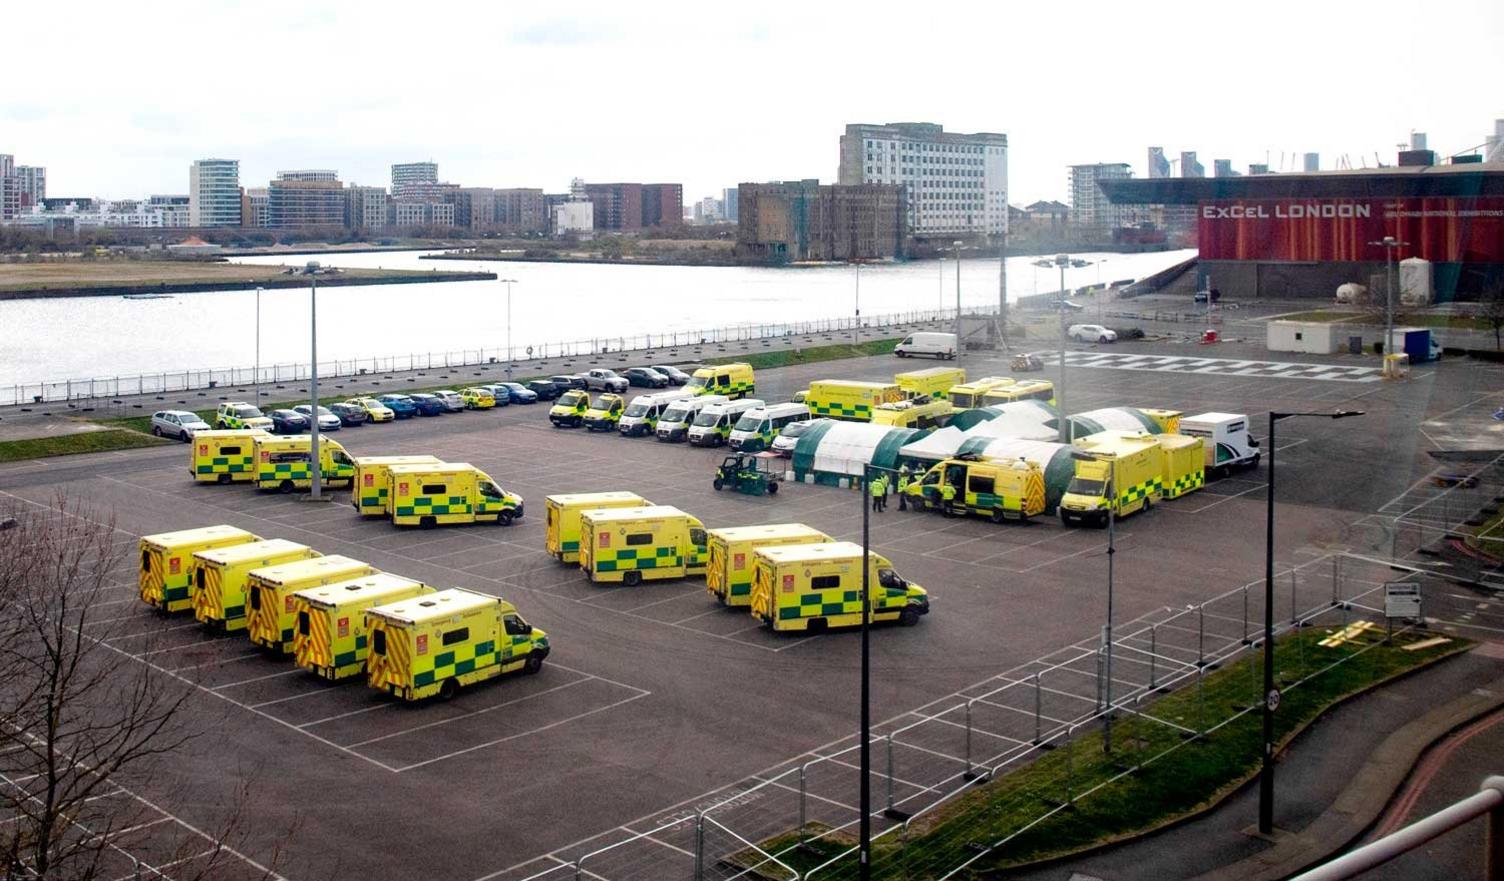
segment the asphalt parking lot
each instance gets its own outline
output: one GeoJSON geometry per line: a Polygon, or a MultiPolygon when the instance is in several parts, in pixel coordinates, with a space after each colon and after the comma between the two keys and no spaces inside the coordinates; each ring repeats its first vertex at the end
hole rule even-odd
{"type": "MultiPolygon", "coordinates": [[[[698,579],[601,588],[543,554],[543,498],[553,493],[628,490],[690,512],[711,527],[801,521],[844,539],[860,538],[862,500],[849,490],[788,484],[775,498],[716,493],[709,484],[722,452],[549,427],[544,404],[341,430],[336,436],[353,455],[430,454],[480,467],[526,499],[528,515],[514,525],[405,531],[357,517],[341,489],[331,504],[190,482],[184,446],[0,465],[0,494],[45,506],[60,491],[114,516],[122,559],[110,603],[90,634],[131,663],[146,663],[196,690],[192,713],[214,736],[197,739],[163,776],[140,787],[167,820],[206,827],[242,779],[250,779],[255,821],[245,859],[281,852],[280,872],[289,877],[523,878],[636,831],[664,829],[597,859],[591,870],[599,878],[658,877],[643,867],[686,860],[684,812],[786,769],[813,749],[838,750],[855,726],[858,641],[852,633],[789,638],[764,632],[748,615],[717,607],[698,579]],[[550,635],[554,650],[540,675],[494,679],[445,704],[399,706],[358,684],[330,685],[233,637],[208,635],[187,618],[162,619],[135,600],[134,537],[216,522],[296,541],[442,587],[460,585],[503,595],[550,635]]],[[[1354,359],[1268,358],[1254,349],[1140,345],[1076,348],[1064,398],[1067,412],[1118,405],[1230,411],[1365,409],[1364,419],[1291,421],[1279,429],[1280,564],[1309,572],[1315,585],[1332,553],[1388,551],[1384,536],[1365,518],[1405,492],[1428,469],[1419,422],[1463,409],[1498,405],[1504,376],[1496,369],[1446,362],[1398,384],[1368,379],[1354,359]],[[1123,366],[1124,352],[1174,357],[1177,362],[1123,366]],[[1255,363],[1329,363],[1333,369],[1302,372],[1255,363]]],[[[872,542],[904,575],[930,589],[934,611],[915,628],[881,628],[873,636],[874,716],[893,731],[955,695],[981,694],[1000,675],[1094,640],[1100,623],[1105,569],[1103,533],[1044,521],[1021,526],[898,512],[896,506],[872,517],[872,542]]],[[[1263,471],[1238,475],[1119,524],[1116,612],[1124,622],[1194,603],[1262,577],[1263,471]]],[[[759,372],[759,397],[782,401],[816,377],[881,378],[928,363],[874,358],[759,372]]],[[[939,736],[914,742],[893,793],[897,802],[918,797],[954,773],[959,744],[939,736]]],[[[827,821],[848,813],[854,766],[838,756],[815,771],[842,778],[816,790],[827,821]]],[[[769,825],[792,819],[786,786],[758,788],[769,825]]],[[[977,356],[964,363],[972,376],[1008,373],[1006,360],[977,356]]],[[[1382,579],[1378,568],[1348,573],[1353,586],[1382,579]]]]}

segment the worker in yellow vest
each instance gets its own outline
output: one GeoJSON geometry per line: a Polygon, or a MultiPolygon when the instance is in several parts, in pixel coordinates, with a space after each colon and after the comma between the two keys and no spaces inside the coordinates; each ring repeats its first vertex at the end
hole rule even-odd
{"type": "Polygon", "coordinates": [[[910,471],[906,464],[900,468],[897,480],[897,493],[900,511],[907,511],[907,493],[910,483],[910,471]]]}

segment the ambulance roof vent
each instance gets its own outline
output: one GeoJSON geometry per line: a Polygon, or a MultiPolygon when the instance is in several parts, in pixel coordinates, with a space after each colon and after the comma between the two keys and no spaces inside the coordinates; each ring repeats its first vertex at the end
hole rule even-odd
{"type": "Polygon", "coordinates": [[[436,605],[435,601],[429,600],[423,600],[425,601],[420,601],[419,605],[425,607],[432,607],[436,605]]]}
{"type": "Polygon", "coordinates": [[[357,591],[361,589],[364,584],[359,583],[353,584],[345,586],[345,590],[350,591],[357,591]]]}

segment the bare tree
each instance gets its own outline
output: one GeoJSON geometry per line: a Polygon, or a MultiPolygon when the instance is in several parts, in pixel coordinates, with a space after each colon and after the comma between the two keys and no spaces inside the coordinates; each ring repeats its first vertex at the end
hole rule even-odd
{"type": "Polygon", "coordinates": [[[7,878],[86,880],[140,873],[143,852],[153,854],[143,878],[161,876],[160,864],[175,863],[174,879],[211,877],[233,851],[223,842],[238,826],[243,798],[229,811],[224,826],[207,833],[167,814],[123,783],[149,775],[160,759],[182,750],[199,732],[189,725],[185,707],[193,689],[185,682],[138,663],[107,644],[121,607],[102,605],[129,594],[121,578],[134,570],[120,567],[133,544],[115,529],[114,520],[58,495],[51,507],[18,502],[0,515],[14,517],[12,528],[0,530],[0,813],[0,862],[7,878]]]}
{"type": "Polygon", "coordinates": [[[1501,350],[1501,332],[1504,332],[1504,279],[1491,285],[1483,295],[1478,315],[1493,332],[1495,337],[1496,351],[1501,350]]]}

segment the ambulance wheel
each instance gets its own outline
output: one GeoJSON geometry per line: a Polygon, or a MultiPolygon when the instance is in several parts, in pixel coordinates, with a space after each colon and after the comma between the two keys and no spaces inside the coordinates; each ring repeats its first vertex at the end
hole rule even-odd
{"type": "Polygon", "coordinates": [[[511,526],[514,518],[514,513],[511,511],[503,511],[498,514],[496,523],[501,526],[511,526]]]}
{"type": "Polygon", "coordinates": [[[231,481],[231,476],[228,474],[219,474],[218,477],[218,484],[229,484],[231,481]]]}
{"type": "Polygon", "coordinates": [[[428,529],[436,527],[436,519],[432,516],[424,516],[420,518],[419,523],[420,528],[428,529]]]}
{"type": "Polygon", "coordinates": [[[990,519],[993,524],[1000,524],[1004,522],[1006,518],[1004,511],[1000,508],[995,508],[991,510],[990,519]]]}
{"type": "Polygon", "coordinates": [[[917,625],[920,617],[918,610],[911,606],[903,609],[900,614],[898,621],[901,626],[910,627],[917,625]]]}
{"type": "Polygon", "coordinates": [[[523,668],[523,672],[530,675],[540,672],[543,664],[544,658],[535,652],[528,655],[523,668]]]}
{"type": "Polygon", "coordinates": [[[824,617],[819,618],[815,618],[809,621],[806,630],[812,634],[820,634],[825,632],[828,628],[828,623],[824,617]]]}
{"type": "Polygon", "coordinates": [[[631,570],[624,573],[623,578],[623,583],[627,586],[636,586],[640,584],[642,580],[641,572],[635,570],[631,570]]]}
{"type": "Polygon", "coordinates": [[[777,495],[779,488],[779,484],[775,482],[769,482],[767,485],[767,495],[777,495]]]}
{"type": "Polygon", "coordinates": [[[295,486],[292,480],[288,479],[281,482],[278,487],[279,492],[286,494],[293,493],[295,486]]]}
{"type": "Polygon", "coordinates": [[[719,478],[715,478],[713,481],[713,486],[714,490],[718,492],[722,490],[724,487],[723,481],[719,478]]]}
{"type": "Polygon", "coordinates": [[[459,690],[459,684],[457,679],[451,678],[445,680],[441,683],[438,695],[439,699],[443,701],[450,701],[456,696],[459,690]]]}

